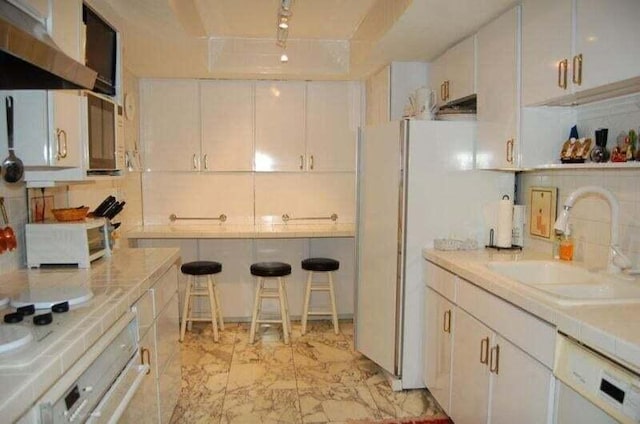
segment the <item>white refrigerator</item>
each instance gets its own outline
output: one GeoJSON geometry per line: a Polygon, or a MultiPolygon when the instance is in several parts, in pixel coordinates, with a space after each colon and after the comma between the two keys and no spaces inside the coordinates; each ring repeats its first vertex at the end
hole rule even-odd
{"type": "Polygon", "coordinates": [[[358,210],[356,319],[355,348],[386,370],[395,390],[424,387],[422,376],[424,319],[423,312],[424,284],[422,280],[422,248],[432,246],[435,238],[476,239],[481,246],[488,240],[489,227],[493,226],[499,200],[505,194],[514,195],[514,174],[510,172],[482,171],[474,170],[475,121],[432,121],[402,120],[361,128],[358,150],[358,210]]]}

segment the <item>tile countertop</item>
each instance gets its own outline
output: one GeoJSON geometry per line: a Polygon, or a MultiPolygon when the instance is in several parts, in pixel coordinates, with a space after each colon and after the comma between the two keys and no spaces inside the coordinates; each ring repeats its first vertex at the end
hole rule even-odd
{"type": "MultiPolygon", "coordinates": [[[[17,358],[20,354],[20,350],[0,355],[0,414],[6,422],[12,422],[26,412],[40,396],[46,392],[83,354],[103,334],[110,328],[151,285],[158,278],[180,259],[180,250],[175,248],[155,248],[151,249],[117,249],[111,257],[104,257],[92,263],[91,269],[77,269],[65,267],[40,269],[24,269],[1,275],[0,292],[9,296],[16,295],[28,287],[41,281],[66,283],[70,280],[90,286],[94,294],[88,305],[97,304],[99,298],[102,306],[94,310],[79,323],[64,333],[60,339],[50,345],[44,353],[28,364],[19,368],[3,368],[2,365],[17,358]]],[[[11,309],[0,310],[0,315],[13,310],[11,309]]]]}
{"type": "Polygon", "coordinates": [[[200,238],[223,239],[248,239],[271,238],[324,238],[355,237],[355,224],[348,224],[285,224],[241,225],[235,224],[197,225],[149,225],[136,227],[123,234],[123,238],[134,239],[173,238],[200,238]]]}
{"type": "Polygon", "coordinates": [[[527,259],[550,260],[549,255],[530,251],[516,252],[500,252],[488,250],[446,252],[429,249],[423,249],[423,257],[468,281],[490,292],[553,325],[559,330],[598,351],[617,360],[635,371],[640,373],[640,303],[561,306],[549,300],[546,295],[535,289],[490,271],[485,265],[489,262],[498,260],[502,261],[527,259]]]}

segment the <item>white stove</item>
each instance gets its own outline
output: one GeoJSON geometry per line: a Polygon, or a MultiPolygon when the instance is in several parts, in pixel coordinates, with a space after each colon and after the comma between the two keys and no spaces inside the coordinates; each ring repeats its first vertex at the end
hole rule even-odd
{"type": "Polygon", "coordinates": [[[89,319],[92,312],[98,309],[119,294],[117,290],[108,295],[103,294],[95,296],[91,289],[86,285],[74,285],[64,286],[52,285],[54,286],[32,287],[11,298],[8,307],[0,311],[0,369],[19,368],[28,366],[42,356],[56,348],[56,344],[69,336],[89,319]]]}

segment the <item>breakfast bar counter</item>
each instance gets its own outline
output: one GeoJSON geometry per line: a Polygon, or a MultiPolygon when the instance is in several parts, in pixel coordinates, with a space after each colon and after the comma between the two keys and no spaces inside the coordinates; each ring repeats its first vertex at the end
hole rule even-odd
{"type": "Polygon", "coordinates": [[[244,225],[240,224],[192,225],[150,225],[135,227],[122,236],[130,240],[143,239],[187,239],[191,238],[206,239],[265,239],[308,238],[353,238],[355,234],[355,224],[343,223],[345,224],[264,224],[254,225],[248,224],[244,225]]]}

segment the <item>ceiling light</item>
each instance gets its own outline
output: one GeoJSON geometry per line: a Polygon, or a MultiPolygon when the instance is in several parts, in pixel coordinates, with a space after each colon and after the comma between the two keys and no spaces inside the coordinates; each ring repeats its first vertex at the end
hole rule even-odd
{"type": "Polygon", "coordinates": [[[279,22],[278,27],[282,29],[288,29],[289,26],[288,21],[288,17],[286,16],[280,16],[279,18],[279,22]]]}
{"type": "Polygon", "coordinates": [[[283,63],[287,63],[288,61],[289,60],[287,55],[286,52],[283,52],[280,58],[280,61],[283,63]]]}

